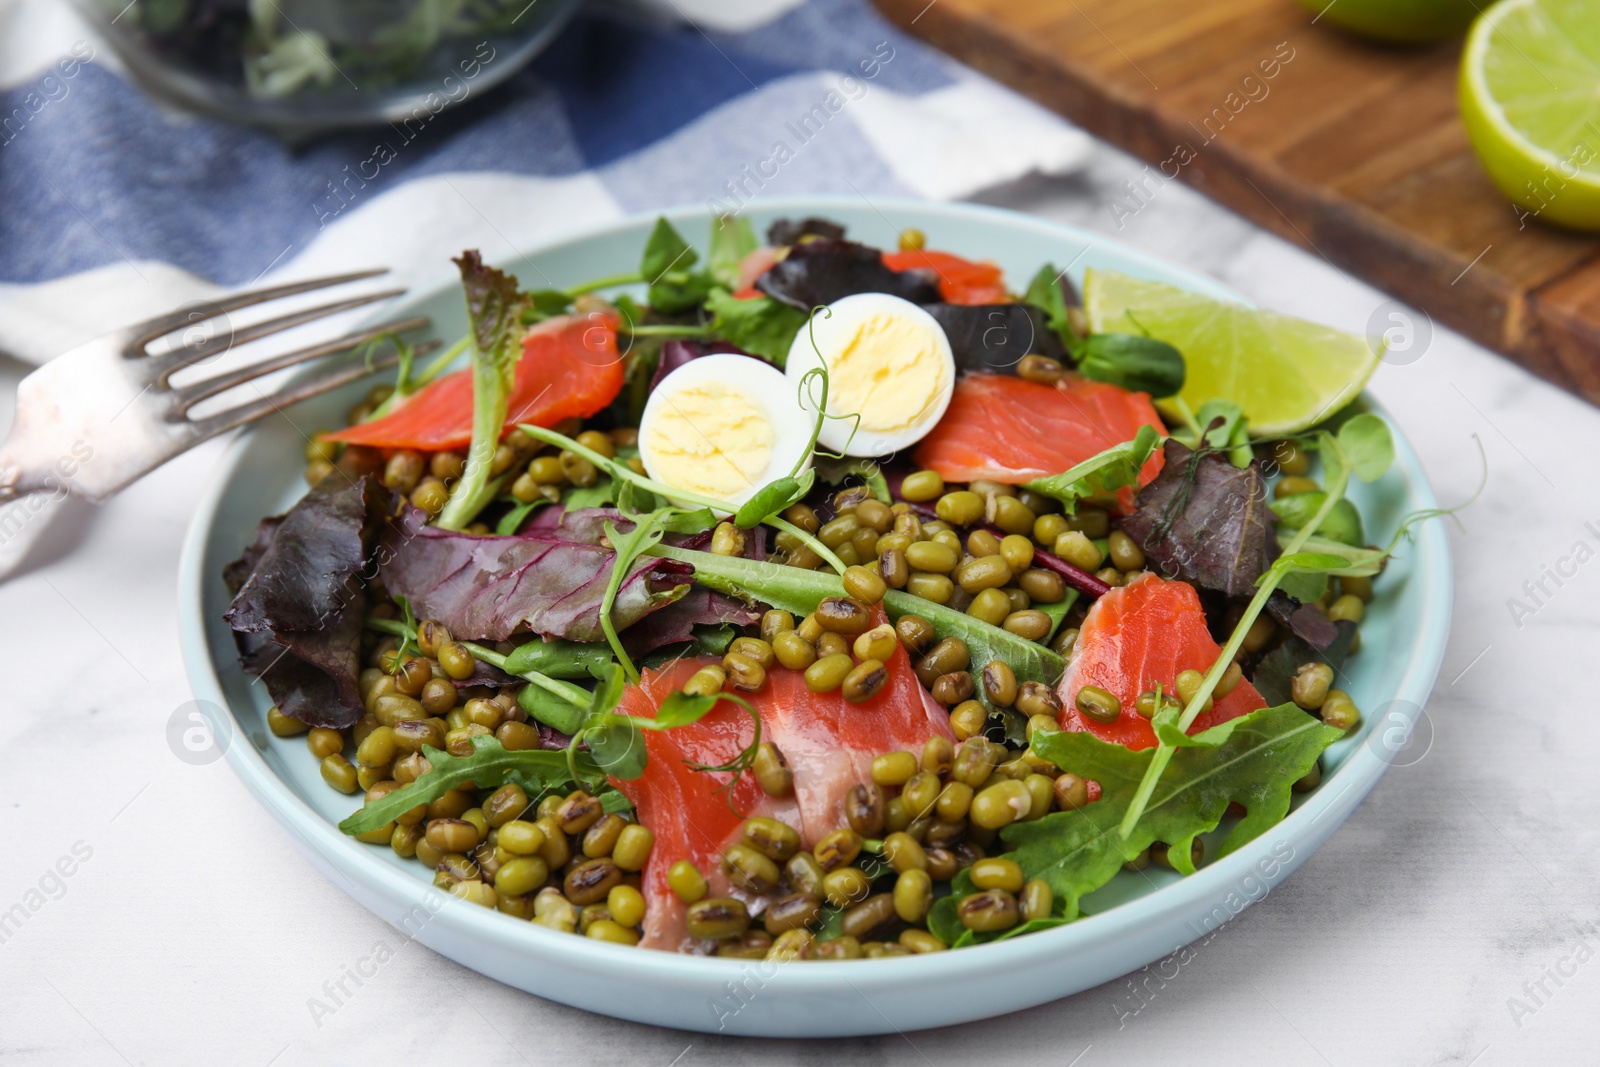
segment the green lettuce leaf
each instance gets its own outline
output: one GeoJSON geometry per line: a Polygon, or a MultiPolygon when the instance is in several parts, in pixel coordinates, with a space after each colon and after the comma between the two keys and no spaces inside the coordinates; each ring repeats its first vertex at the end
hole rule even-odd
{"type": "Polygon", "coordinates": [[[739,280],[740,264],[744,257],[758,246],[758,240],[748,219],[742,215],[723,215],[712,219],[707,266],[710,274],[717,284],[731,290],[735,289],[739,280]]]}
{"type": "Polygon", "coordinates": [[[1144,392],[1157,399],[1176,395],[1182,388],[1187,374],[1183,357],[1172,344],[1147,336],[1113,333],[1091,335],[1070,345],[1070,350],[1078,362],[1078,370],[1084,377],[1112,384],[1131,391],[1144,392]]]}
{"type": "Polygon", "coordinates": [[[472,437],[464,474],[435,523],[443,529],[462,530],[494,496],[490,487],[490,472],[506,419],[516,364],[522,352],[522,313],[529,303],[514,277],[484,264],[477,250],[467,250],[455,261],[460,269],[472,329],[473,419],[472,437]]]}
{"type": "Polygon", "coordinates": [[[696,309],[703,303],[712,285],[711,277],[706,273],[691,270],[699,257],[663,216],[658,221],[644,247],[639,274],[648,281],[647,300],[652,310],[666,314],[675,314],[696,309]]]}
{"type": "Polygon", "coordinates": [[[711,329],[714,334],[745,351],[769,360],[781,368],[785,365],[790,348],[796,336],[808,320],[808,314],[764,295],[747,299],[737,299],[725,290],[713,289],[704,304],[711,317],[711,329]]]}
{"type": "Polygon", "coordinates": [[[1044,264],[1030,282],[1023,296],[1023,302],[1037,306],[1045,312],[1048,325],[1060,338],[1064,346],[1070,349],[1077,339],[1072,332],[1068,315],[1068,306],[1063,284],[1068,284],[1063,277],[1064,272],[1058,271],[1052,263],[1044,264]]]}

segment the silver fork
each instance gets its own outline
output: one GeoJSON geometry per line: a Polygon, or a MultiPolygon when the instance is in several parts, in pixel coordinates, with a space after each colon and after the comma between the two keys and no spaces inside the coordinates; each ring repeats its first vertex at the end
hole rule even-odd
{"type": "MultiPolygon", "coordinates": [[[[0,451],[0,503],[37,493],[69,494],[98,503],[168,460],[210,438],[394,364],[399,353],[322,370],[272,392],[199,418],[189,415],[194,406],[258,378],[312,360],[345,352],[384,336],[426,327],[427,317],[415,317],[355,332],[175,387],[170,380],[175,373],[235,348],[328,316],[398,296],[404,289],[388,289],[298,310],[235,329],[229,323],[228,312],[387,273],[376,269],[247,291],[181,308],[90,341],[46,363],[19,382],[14,428],[0,451]],[[164,351],[151,351],[154,341],[185,330],[184,340],[164,351]]],[[[439,347],[432,341],[414,350],[419,356],[439,347]]]]}

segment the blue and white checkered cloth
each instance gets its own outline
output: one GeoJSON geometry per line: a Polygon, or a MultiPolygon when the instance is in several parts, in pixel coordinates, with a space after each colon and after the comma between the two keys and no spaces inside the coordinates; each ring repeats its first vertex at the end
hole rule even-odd
{"type": "Polygon", "coordinates": [[[750,198],[815,193],[956,198],[1033,172],[1062,173],[1082,164],[1089,139],[1056,117],[928,49],[887,24],[864,0],[645,0],[633,14],[614,8],[580,14],[544,55],[504,84],[407,131],[385,127],[333,135],[296,150],[257,130],[172,111],[147,99],[126,79],[108,48],[58,0],[0,0],[0,350],[37,362],[109,328],[234,285],[384,264],[395,269],[400,283],[438,275],[448,256],[475,245],[493,259],[582,225],[679,203],[713,203],[734,209],[750,198]]]}

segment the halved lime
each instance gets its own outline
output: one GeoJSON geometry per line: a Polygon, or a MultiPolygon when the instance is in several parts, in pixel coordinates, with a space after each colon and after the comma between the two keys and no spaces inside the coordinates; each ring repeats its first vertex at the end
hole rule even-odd
{"type": "Polygon", "coordinates": [[[1381,40],[1399,43],[1420,43],[1444,38],[1465,29],[1481,8],[1470,0],[1330,0],[1300,0],[1303,5],[1319,13],[1319,21],[1335,24],[1342,28],[1381,40]]]}
{"type": "MultiPolygon", "coordinates": [[[[1299,318],[1206,297],[1174,286],[1091,268],[1086,274],[1083,295],[1088,324],[1092,332],[1145,333],[1176,346],[1186,359],[1186,381],[1179,396],[1192,412],[1211,399],[1225,399],[1241,405],[1252,433],[1260,437],[1297,433],[1331,416],[1356,397],[1380,360],[1364,338],[1299,318]]],[[[1180,407],[1169,399],[1156,403],[1168,416],[1177,416],[1180,407]]]]}
{"type": "Polygon", "coordinates": [[[1479,17],[1469,34],[1460,69],[1459,100],[1468,135],[1491,178],[1507,196],[1544,221],[1584,229],[1600,229],[1600,6],[1592,0],[1503,0],[1479,17]]]}

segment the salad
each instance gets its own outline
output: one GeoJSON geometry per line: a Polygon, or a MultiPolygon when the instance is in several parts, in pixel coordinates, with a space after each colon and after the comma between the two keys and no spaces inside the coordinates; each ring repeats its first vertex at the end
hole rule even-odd
{"type": "Polygon", "coordinates": [[[240,84],[251,97],[270,101],[306,95],[324,96],[384,89],[405,82],[428,79],[427,88],[454,99],[462,73],[469,79],[496,54],[489,41],[514,37],[543,25],[543,18],[523,19],[531,5],[524,0],[410,0],[375,3],[363,0],[150,0],[135,5],[115,0],[96,0],[101,10],[140,34],[154,52],[182,68],[226,84],[240,84]]]}
{"type": "Polygon", "coordinates": [[[854,241],[827,219],[779,220],[760,240],[743,217],[714,219],[705,258],[662,218],[633,272],[533,291],[468,251],[458,259],[471,332],[425,368],[402,346],[397,383],[376,389],[306,450],[308,491],[225,570],[241,664],[271,691],[273,734],[304,739],[328,786],[362,800],[340,827],[358,840],[426,865],[439,888],[516,920],[625,945],[741,958],[844,959],[942,951],[1036,932],[1081,918],[1083,898],[1120,874],[1155,864],[1185,874],[1263,833],[1320,779],[1320,754],[1361,722],[1341,679],[1383,565],[1421,513],[1375,548],[1347,491],[1390,467],[1394,444],[1381,418],[1347,410],[1378,358],[1358,337],[1141,280],[1091,270],[1081,293],[1049,263],[1017,293],[997,266],[930,249],[916,230],[887,252],[854,241]]]}

